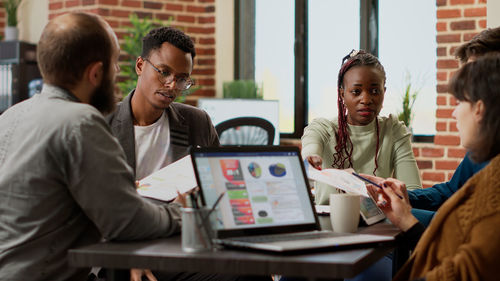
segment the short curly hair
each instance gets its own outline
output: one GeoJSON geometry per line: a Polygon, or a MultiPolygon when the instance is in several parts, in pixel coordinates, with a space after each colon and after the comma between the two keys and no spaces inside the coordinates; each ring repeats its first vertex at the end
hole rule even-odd
{"type": "Polygon", "coordinates": [[[489,28],[484,30],[472,38],[470,41],[463,44],[456,49],[455,54],[456,57],[459,58],[462,63],[466,63],[470,57],[478,57],[490,52],[500,52],[500,27],[495,28],[489,28]]]}
{"type": "Polygon", "coordinates": [[[193,59],[196,55],[194,44],[191,38],[184,33],[180,30],[172,27],[160,27],[152,30],[142,39],[143,43],[141,57],[148,58],[152,50],[159,49],[163,43],[167,42],[171,44],[181,50],[187,53],[190,53],[193,59]]]}

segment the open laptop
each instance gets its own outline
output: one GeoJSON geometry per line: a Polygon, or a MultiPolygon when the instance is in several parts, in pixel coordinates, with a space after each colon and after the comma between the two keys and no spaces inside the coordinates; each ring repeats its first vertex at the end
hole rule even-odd
{"type": "Polygon", "coordinates": [[[364,234],[348,234],[319,231],[319,224],[300,153],[297,147],[263,146],[192,148],[191,155],[198,185],[200,189],[203,203],[210,207],[214,204],[220,193],[225,192],[217,208],[217,238],[214,242],[227,246],[281,252],[297,251],[335,247],[358,246],[392,241],[395,237],[364,234]]]}

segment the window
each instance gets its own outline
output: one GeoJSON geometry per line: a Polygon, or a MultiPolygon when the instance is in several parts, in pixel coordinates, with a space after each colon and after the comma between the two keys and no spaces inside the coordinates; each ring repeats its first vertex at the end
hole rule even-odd
{"type": "MultiPolygon", "coordinates": [[[[407,72],[410,76],[413,89],[419,89],[420,93],[413,108],[415,112],[412,126],[415,134],[434,135],[436,129],[428,124],[435,124],[435,77],[436,45],[435,16],[436,10],[435,3],[427,1],[397,0],[367,0],[353,1],[331,0],[272,0],[254,0],[255,6],[255,15],[251,23],[254,28],[253,38],[249,39],[240,37],[240,46],[248,42],[255,42],[254,58],[252,70],[256,81],[261,84],[265,99],[278,99],[280,103],[280,130],[283,137],[301,137],[304,127],[310,120],[319,117],[333,118],[337,115],[337,76],[342,58],[353,49],[365,49],[377,55],[386,69],[387,77],[387,91],[381,115],[396,114],[401,110],[402,97],[406,84],[407,72]]],[[[253,0],[242,0],[246,3],[253,0]]]]}
{"type": "Polygon", "coordinates": [[[308,120],[312,120],[319,117],[330,118],[336,117],[338,113],[337,104],[337,77],[341,64],[341,59],[353,49],[358,49],[360,45],[360,22],[359,18],[360,12],[360,6],[358,1],[330,0],[309,0],[308,7],[308,101],[308,120]]]}
{"type": "Polygon", "coordinates": [[[402,97],[409,78],[411,82],[411,87],[420,91],[413,107],[414,114],[411,125],[414,135],[434,135],[436,119],[435,115],[436,107],[436,52],[437,46],[436,39],[436,3],[429,1],[397,0],[379,0],[379,57],[386,71],[387,79],[386,87],[387,87],[384,103],[384,107],[381,114],[386,115],[401,111],[402,97]],[[400,11],[411,11],[411,13],[403,12],[400,11]]]}
{"type": "Polygon", "coordinates": [[[295,76],[294,72],[295,68],[294,53],[295,29],[295,7],[293,1],[285,0],[255,0],[255,79],[263,90],[264,99],[271,100],[279,100],[279,117],[280,123],[279,125],[281,133],[294,133],[294,86],[295,76]]]}

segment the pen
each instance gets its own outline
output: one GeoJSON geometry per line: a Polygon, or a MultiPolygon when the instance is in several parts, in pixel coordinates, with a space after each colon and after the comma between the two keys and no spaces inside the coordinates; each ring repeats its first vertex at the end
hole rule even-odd
{"type": "MultiPolygon", "coordinates": [[[[358,178],[379,188],[382,189],[384,189],[380,185],[362,176],[354,172],[352,172],[353,175],[358,178]]],[[[397,194],[396,195],[401,199],[403,199],[403,197],[397,194]]]]}
{"type": "Polygon", "coordinates": [[[195,194],[194,196],[194,192],[191,192],[190,195],[191,202],[192,206],[192,208],[196,209],[200,208],[198,206],[198,204],[195,194]]]}
{"type": "Polygon", "coordinates": [[[217,206],[224,195],[225,193],[225,191],[221,193],[215,202],[212,207],[208,212],[204,219],[205,220],[209,217],[211,213],[215,210],[216,206],[217,206]]]}
{"type": "Polygon", "coordinates": [[[207,226],[207,223],[209,223],[207,219],[209,218],[211,214],[219,203],[225,193],[225,191],[221,193],[215,202],[212,207],[206,214],[206,215],[201,218],[201,225],[198,225],[199,228],[200,226],[204,228],[210,242],[212,240],[214,233],[212,227],[216,227],[209,224],[207,226]]]}

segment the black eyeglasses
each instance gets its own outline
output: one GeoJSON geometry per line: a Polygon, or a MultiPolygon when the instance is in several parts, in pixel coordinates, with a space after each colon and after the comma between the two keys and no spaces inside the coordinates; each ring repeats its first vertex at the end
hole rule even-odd
{"type": "Polygon", "coordinates": [[[158,78],[161,83],[164,84],[169,84],[175,81],[176,88],[180,90],[186,90],[190,88],[190,87],[194,85],[194,81],[191,78],[187,77],[175,77],[174,73],[173,73],[169,71],[163,71],[159,69],[151,62],[147,59],[143,57],[143,60],[149,63],[155,71],[159,74],[158,78]]]}

